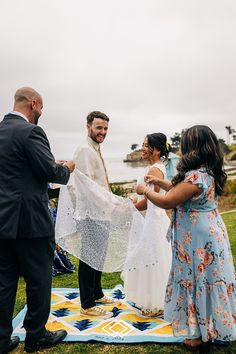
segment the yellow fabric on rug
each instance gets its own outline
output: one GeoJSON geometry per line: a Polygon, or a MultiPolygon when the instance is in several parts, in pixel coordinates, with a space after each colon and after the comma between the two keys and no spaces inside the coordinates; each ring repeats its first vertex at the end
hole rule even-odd
{"type": "MultiPolygon", "coordinates": [[[[160,342],[167,343],[180,342],[184,339],[174,337],[172,331],[171,324],[167,323],[162,317],[150,318],[146,318],[140,315],[134,303],[126,302],[123,287],[119,285],[112,289],[104,290],[105,295],[112,297],[118,301],[114,304],[101,306],[105,309],[114,313],[112,318],[106,319],[88,316],[86,317],[80,314],[80,304],[79,289],[75,289],[61,288],[52,290],[51,303],[51,311],[48,322],[46,326],[48,330],[53,330],[64,329],[69,333],[64,341],[89,341],[93,340],[110,343],[127,343],[150,342],[160,342]]],[[[21,340],[24,340],[25,332],[22,324],[26,309],[25,307],[16,317],[13,324],[14,330],[14,335],[19,335],[21,340]]]]}

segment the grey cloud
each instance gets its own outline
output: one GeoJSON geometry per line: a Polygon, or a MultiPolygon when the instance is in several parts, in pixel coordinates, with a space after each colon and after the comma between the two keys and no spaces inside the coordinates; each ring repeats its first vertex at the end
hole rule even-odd
{"type": "Polygon", "coordinates": [[[114,151],[128,149],[131,143],[140,143],[147,132],[164,131],[169,137],[176,131],[196,123],[208,124],[213,127],[219,136],[226,137],[225,125],[234,126],[236,111],[235,95],[236,29],[236,3],[232,0],[177,0],[121,0],[117,1],[103,0],[69,0],[57,0],[45,1],[25,0],[17,1],[11,0],[0,4],[0,38],[1,60],[0,70],[1,84],[1,101],[0,110],[2,115],[11,109],[14,92],[20,86],[29,85],[40,91],[44,98],[44,114],[40,123],[48,133],[54,153],[59,156],[71,156],[79,140],[86,134],[85,117],[90,110],[98,109],[107,113],[111,118],[109,133],[103,149],[110,154],[114,151]]]}

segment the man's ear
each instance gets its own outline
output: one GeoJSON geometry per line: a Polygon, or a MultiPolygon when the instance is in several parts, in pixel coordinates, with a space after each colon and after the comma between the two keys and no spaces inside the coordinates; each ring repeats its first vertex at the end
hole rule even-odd
{"type": "Polygon", "coordinates": [[[31,100],[31,107],[33,111],[36,106],[36,100],[31,100]]]}

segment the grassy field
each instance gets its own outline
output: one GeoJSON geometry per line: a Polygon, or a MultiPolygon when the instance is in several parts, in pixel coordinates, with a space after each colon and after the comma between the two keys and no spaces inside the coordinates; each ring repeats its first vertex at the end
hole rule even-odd
{"type": "MultiPolygon", "coordinates": [[[[93,354],[104,353],[114,354],[149,353],[162,353],[169,354],[188,353],[181,346],[173,345],[146,344],[130,345],[115,345],[96,343],[77,343],[73,344],[61,344],[54,348],[39,352],[37,353],[62,354],[66,353],[70,354],[81,353],[89,353],[93,354]]],[[[230,239],[235,267],[236,265],[236,212],[223,214],[223,218],[227,227],[230,239]]],[[[53,287],[70,287],[75,288],[78,286],[77,277],[77,273],[63,275],[53,278],[53,287]]],[[[20,280],[18,289],[17,298],[15,309],[15,314],[18,313],[25,303],[25,285],[23,280],[20,280]]],[[[103,288],[111,288],[121,282],[118,272],[113,274],[103,274],[103,288]]],[[[217,347],[212,347],[211,353],[226,353],[231,354],[236,353],[236,341],[227,348],[217,347]]],[[[23,344],[21,344],[14,353],[23,353],[23,344]]]]}

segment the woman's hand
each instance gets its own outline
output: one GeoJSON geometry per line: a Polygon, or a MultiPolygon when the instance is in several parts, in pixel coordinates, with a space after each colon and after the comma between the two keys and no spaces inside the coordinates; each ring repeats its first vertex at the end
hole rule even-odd
{"type": "Polygon", "coordinates": [[[143,184],[139,184],[138,186],[137,184],[136,190],[135,190],[138,195],[143,195],[145,190],[147,187],[147,186],[143,184]]]}
{"type": "Polygon", "coordinates": [[[163,179],[161,179],[152,175],[147,175],[144,177],[144,181],[147,183],[151,183],[158,186],[161,184],[159,183],[163,181],[163,179]]]}
{"type": "Polygon", "coordinates": [[[138,202],[138,198],[137,195],[133,194],[129,196],[128,195],[128,200],[129,198],[132,202],[134,204],[138,202]]]}

